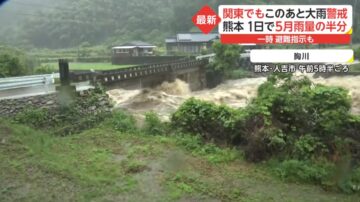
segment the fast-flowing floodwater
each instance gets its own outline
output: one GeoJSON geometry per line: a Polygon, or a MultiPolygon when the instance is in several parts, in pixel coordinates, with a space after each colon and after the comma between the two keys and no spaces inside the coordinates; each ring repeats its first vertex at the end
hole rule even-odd
{"type": "MultiPolygon", "coordinates": [[[[227,81],[213,89],[207,89],[194,92],[190,92],[188,84],[178,79],[171,83],[165,82],[161,85],[152,89],[126,90],[122,89],[115,89],[107,92],[112,99],[116,103],[115,107],[125,109],[134,114],[140,116],[146,112],[151,110],[159,114],[164,120],[168,119],[170,114],[176,110],[187,98],[194,97],[202,100],[211,101],[220,104],[225,104],[234,107],[245,107],[257,93],[257,87],[267,80],[264,76],[260,78],[249,78],[227,81]]],[[[352,113],[360,114],[360,76],[347,76],[326,78],[313,78],[309,75],[312,81],[316,83],[332,86],[340,86],[348,89],[353,101],[352,113]]]]}

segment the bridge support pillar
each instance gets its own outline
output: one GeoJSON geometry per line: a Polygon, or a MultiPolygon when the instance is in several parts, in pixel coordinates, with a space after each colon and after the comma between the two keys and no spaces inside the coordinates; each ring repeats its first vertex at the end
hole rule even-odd
{"type": "Polygon", "coordinates": [[[201,65],[199,69],[199,77],[201,88],[202,89],[206,88],[207,86],[206,71],[206,65],[201,65]]]}
{"type": "Polygon", "coordinates": [[[174,71],[174,69],[171,64],[170,66],[169,64],[168,69],[168,73],[166,77],[166,80],[169,82],[174,82],[176,80],[177,76],[174,71]]]}

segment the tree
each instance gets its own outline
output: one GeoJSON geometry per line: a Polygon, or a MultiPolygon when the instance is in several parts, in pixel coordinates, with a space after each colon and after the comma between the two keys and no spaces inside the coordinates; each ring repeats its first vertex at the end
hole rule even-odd
{"type": "Polygon", "coordinates": [[[11,48],[4,46],[0,46],[0,77],[16,76],[23,75],[30,73],[31,73],[35,64],[34,60],[29,59],[24,53],[16,49],[11,48]]]}
{"type": "Polygon", "coordinates": [[[238,58],[241,51],[241,47],[237,45],[228,45],[222,44],[218,41],[215,41],[212,46],[212,48],[215,54],[215,58],[213,63],[208,64],[207,71],[207,83],[209,88],[213,88],[219,84],[224,80],[224,76],[228,78],[231,73],[231,70],[234,69],[237,65],[238,58]]]}
{"type": "Polygon", "coordinates": [[[241,47],[238,45],[227,45],[223,44],[218,41],[214,42],[214,43],[212,47],[215,54],[214,66],[215,70],[216,70],[220,71],[226,75],[230,70],[235,68],[237,65],[237,60],[239,59],[239,55],[241,51],[241,47]]]}
{"type": "Polygon", "coordinates": [[[356,59],[360,60],[360,47],[354,50],[354,55],[355,59],[356,59]]]}
{"type": "Polygon", "coordinates": [[[0,74],[5,77],[8,76],[17,76],[22,74],[23,72],[24,71],[19,59],[13,55],[6,54],[2,54],[1,56],[0,54],[0,74]]]}

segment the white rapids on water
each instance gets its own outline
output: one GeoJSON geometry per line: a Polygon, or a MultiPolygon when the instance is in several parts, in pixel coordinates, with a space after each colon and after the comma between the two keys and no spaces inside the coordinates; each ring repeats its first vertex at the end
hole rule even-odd
{"type": "MultiPolygon", "coordinates": [[[[141,116],[146,112],[153,111],[159,114],[162,119],[167,120],[170,114],[176,110],[185,100],[191,97],[207,101],[211,101],[220,104],[225,104],[234,107],[245,107],[257,93],[257,88],[267,80],[264,76],[260,78],[249,78],[227,81],[213,89],[207,89],[195,92],[191,92],[188,84],[183,81],[178,79],[171,83],[165,82],[159,86],[153,89],[145,89],[133,90],[115,89],[107,92],[110,97],[115,103],[115,108],[125,109],[135,115],[141,116]]],[[[344,77],[318,78],[310,78],[315,83],[317,83],[332,86],[340,86],[348,89],[353,101],[352,113],[360,114],[360,76],[342,76],[344,77]]]]}

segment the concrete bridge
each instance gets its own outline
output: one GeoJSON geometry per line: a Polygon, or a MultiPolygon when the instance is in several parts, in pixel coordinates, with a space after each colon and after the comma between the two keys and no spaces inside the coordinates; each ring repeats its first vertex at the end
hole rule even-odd
{"type": "Polygon", "coordinates": [[[133,67],[102,71],[88,72],[68,72],[68,64],[63,61],[60,61],[60,79],[67,83],[73,83],[90,81],[90,83],[100,83],[110,88],[139,89],[139,88],[152,87],[160,84],[165,81],[173,81],[177,78],[189,83],[191,90],[199,90],[206,87],[206,72],[205,67],[208,62],[205,60],[182,60],[178,61],[163,63],[142,65],[133,67]]]}

